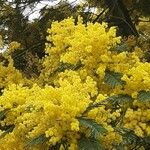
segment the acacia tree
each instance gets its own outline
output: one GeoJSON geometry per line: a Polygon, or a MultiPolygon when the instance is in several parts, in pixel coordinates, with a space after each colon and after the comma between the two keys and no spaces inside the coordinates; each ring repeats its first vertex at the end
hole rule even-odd
{"type": "Polygon", "coordinates": [[[1,72],[0,85],[3,89],[0,98],[0,148],[10,150],[15,147],[20,150],[25,149],[34,149],[79,150],[87,149],[85,150],[117,149],[149,149],[149,143],[150,127],[149,123],[150,85],[150,64],[146,62],[143,55],[144,51],[135,46],[133,50],[120,48],[121,38],[116,36],[116,31],[114,27],[108,28],[107,24],[92,23],[84,24],[82,18],[79,17],[77,21],[72,18],[65,19],[60,22],[54,22],[48,32],[47,41],[45,51],[46,55],[42,61],[43,68],[39,76],[33,79],[26,79],[17,69],[13,67],[13,61],[11,55],[3,55],[9,59],[9,64],[5,67],[2,62],[0,65],[1,72]]]}
{"type": "MultiPolygon", "coordinates": [[[[1,91],[0,100],[0,149],[6,149],[11,150],[17,148],[18,150],[27,149],[40,150],[38,149],[67,150],[75,150],[130,149],[150,149],[150,123],[149,125],[150,117],[150,67],[148,53],[149,51],[148,36],[144,35],[145,27],[141,37],[140,29],[134,27],[139,23],[141,14],[148,15],[142,7],[133,6],[134,2],[138,4],[145,1],[142,0],[137,2],[130,0],[126,1],[116,0],[112,1],[102,0],[98,1],[94,0],[86,1],[82,4],[74,5],[68,2],[62,1],[56,6],[46,6],[40,10],[40,17],[30,22],[23,12],[28,7],[34,8],[34,6],[42,1],[27,1],[15,0],[13,1],[1,1],[1,31],[4,38],[4,45],[8,46],[7,50],[1,54],[0,73],[0,87],[1,91]],[[142,13],[134,15],[137,10],[142,13]],[[127,41],[120,37],[126,36],[127,41]],[[134,35],[133,39],[127,36],[134,35]],[[144,41],[140,39],[144,37],[144,41]],[[105,20],[109,23],[104,23],[105,20]]],[[[2,39],[0,36],[0,48],[3,44],[2,39]]]]}

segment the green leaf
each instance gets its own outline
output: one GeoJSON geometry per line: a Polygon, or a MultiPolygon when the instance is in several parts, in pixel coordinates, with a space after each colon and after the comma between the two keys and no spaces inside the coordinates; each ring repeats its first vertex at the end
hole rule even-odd
{"type": "Polygon", "coordinates": [[[115,146],[115,149],[118,150],[125,150],[125,146],[121,143],[119,145],[115,146]]]}
{"type": "Polygon", "coordinates": [[[57,141],[56,145],[49,147],[50,150],[60,150],[61,145],[63,145],[64,149],[67,150],[68,150],[69,144],[67,141],[67,137],[66,139],[65,138],[61,139],[58,143],[57,141]]]}
{"type": "Polygon", "coordinates": [[[49,149],[54,150],[60,150],[61,143],[60,143],[56,144],[56,145],[49,148],[49,149]]]}
{"type": "Polygon", "coordinates": [[[101,125],[95,122],[94,120],[90,119],[82,118],[77,119],[79,120],[80,124],[81,125],[86,127],[90,129],[91,129],[91,137],[96,138],[94,139],[98,138],[98,136],[107,132],[107,130],[101,125]]]}
{"type": "Polygon", "coordinates": [[[137,146],[141,144],[142,140],[142,138],[136,135],[133,130],[125,128],[115,128],[114,127],[115,131],[119,132],[120,136],[121,134],[123,139],[122,144],[124,145],[128,145],[126,146],[133,145],[137,146]]]}
{"type": "Polygon", "coordinates": [[[102,145],[101,146],[100,141],[90,138],[83,137],[79,140],[78,145],[79,143],[79,150],[103,150],[102,145]]]}
{"type": "Polygon", "coordinates": [[[64,72],[66,70],[77,70],[81,68],[82,67],[84,66],[80,63],[82,62],[79,62],[76,64],[62,63],[60,63],[60,64],[56,70],[54,72],[50,73],[50,76],[53,76],[57,73],[64,72]]]}
{"type": "Polygon", "coordinates": [[[104,79],[105,83],[106,83],[111,87],[113,88],[117,86],[122,86],[126,83],[125,82],[121,80],[122,76],[122,74],[120,73],[115,72],[107,70],[106,70],[105,74],[105,78],[104,79]]]}
{"type": "Polygon", "coordinates": [[[150,91],[140,91],[138,95],[138,99],[143,102],[150,102],[150,91]]]}
{"type": "Polygon", "coordinates": [[[149,61],[150,63],[150,51],[148,51],[144,53],[144,57],[148,63],[149,61]]]}
{"type": "Polygon", "coordinates": [[[114,107],[119,106],[125,106],[125,104],[127,104],[131,103],[133,99],[132,98],[132,97],[126,94],[120,94],[118,95],[114,95],[108,98],[107,99],[110,104],[114,107]]]}
{"type": "Polygon", "coordinates": [[[88,107],[87,108],[83,113],[84,114],[88,113],[89,111],[95,108],[102,106],[106,106],[106,107],[111,105],[114,109],[115,108],[119,106],[119,107],[126,106],[125,104],[129,104],[133,101],[132,97],[126,94],[121,94],[117,95],[114,95],[107,98],[97,103],[90,103],[88,107]]]}
{"type": "Polygon", "coordinates": [[[121,108],[120,116],[115,120],[111,121],[112,128],[113,127],[114,127],[118,125],[119,124],[121,125],[123,121],[123,119],[126,113],[128,107],[132,104],[133,100],[132,97],[126,94],[118,94],[120,95],[115,95],[107,98],[108,104],[107,106],[113,111],[113,110],[115,111],[120,108],[121,108]]]}
{"type": "Polygon", "coordinates": [[[0,112],[0,120],[2,120],[5,116],[9,109],[6,109],[0,112]]]}
{"type": "Polygon", "coordinates": [[[143,146],[145,149],[146,150],[150,149],[150,136],[147,136],[143,138],[143,146]]]}
{"type": "Polygon", "coordinates": [[[32,147],[39,144],[42,144],[47,141],[47,139],[44,134],[41,135],[35,138],[28,142],[26,146],[27,148],[32,147]]]}
{"type": "Polygon", "coordinates": [[[119,53],[126,51],[129,51],[129,48],[126,43],[122,43],[110,49],[110,51],[115,51],[119,53]]]}
{"type": "Polygon", "coordinates": [[[7,134],[13,131],[13,130],[15,126],[16,125],[10,125],[12,126],[7,127],[9,126],[6,126],[7,130],[6,128],[5,132],[3,132],[0,136],[0,138],[2,138],[7,134]]]}

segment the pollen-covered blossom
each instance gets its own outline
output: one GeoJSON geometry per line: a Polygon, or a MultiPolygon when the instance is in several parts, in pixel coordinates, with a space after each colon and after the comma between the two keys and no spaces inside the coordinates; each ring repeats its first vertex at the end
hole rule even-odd
{"type": "MultiPolygon", "coordinates": [[[[150,110],[150,108],[147,108],[146,106],[142,108],[139,107],[137,110],[134,110],[130,108],[128,109],[124,118],[124,127],[131,129],[135,130],[134,131],[138,136],[143,137],[146,135],[146,136],[150,136],[150,127],[149,123],[148,123],[150,119],[150,114],[149,116],[150,110]]],[[[137,103],[136,101],[135,104],[137,103]]]]}
{"type": "MultiPolygon", "coordinates": [[[[100,93],[106,94],[110,94],[114,93],[116,94],[123,93],[127,93],[132,95],[138,88],[136,84],[140,85],[143,81],[142,80],[142,76],[138,83],[133,83],[132,78],[128,79],[129,74],[131,74],[131,69],[133,73],[135,67],[141,69],[136,65],[140,64],[141,55],[142,51],[136,46],[134,52],[128,52],[126,51],[119,53],[110,49],[113,48],[120,42],[120,37],[116,37],[116,29],[113,27],[108,30],[106,22],[101,24],[95,23],[96,24],[88,23],[86,27],[82,22],[82,20],[79,16],[77,24],[75,24],[73,18],[66,19],[60,22],[54,22],[51,29],[47,29],[49,34],[47,38],[48,42],[52,42],[52,44],[46,43],[46,53],[49,55],[45,57],[43,64],[44,68],[40,76],[40,80],[52,84],[51,80],[55,80],[54,84],[57,85],[57,76],[59,73],[59,67],[61,71],[60,64],[68,64],[76,66],[79,64],[82,66],[76,71],[79,72],[82,80],[85,80],[86,76],[91,76],[97,83],[98,88],[100,93]],[[112,89],[104,83],[104,79],[106,70],[110,70],[122,74],[122,80],[127,83],[125,90],[118,86],[112,89]],[[134,86],[137,88],[133,91],[134,86]]],[[[144,86],[143,90],[147,89],[149,85],[149,73],[146,69],[147,74],[144,78],[144,86]]],[[[141,64],[148,68],[149,68],[149,64],[141,64]]],[[[141,73],[139,72],[134,73],[138,75],[141,73]]]]}
{"type": "MultiPolygon", "coordinates": [[[[60,62],[65,63],[74,64],[74,65],[80,62],[80,63],[85,66],[83,68],[87,73],[91,75],[93,69],[97,70],[99,68],[99,73],[101,63],[99,62],[102,62],[108,59],[107,62],[111,61],[111,53],[109,49],[114,46],[118,43],[120,42],[120,37],[116,37],[116,34],[115,36],[116,31],[114,27],[111,28],[107,31],[106,32],[107,24],[105,23],[100,24],[96,23],[95,24],[89,23],[86,27],[82,22],[82,20],[79,16],[77,25],[75,25],[74,20],[73,18],[66,19],[60,22],[54,22],[51,29],[48,29],[49,36],[47,36],[47,38],[48,42],[52,42],[53,44],[46,43],[46,52],[49,56],[46,57],[43,64],[45,68],[42,74],[41,73],[41,78],[46,79],[43,78],[48,78],[49,74],[46,73],[49,72],[53,72],[57,69],[60,64],[60,62]]],[[[102,77],[104,74],[104,72],[102,72],[102,77]]],[[[105,71],[105,69],[102,70],[105,71]]]]}
{"type": "Polygon", "coordinates": [[[122,80],[124,80],[126,83],[125,88],[125,92],[131,94],[135,92],[137,92],[141,90],[146,90],[150,89],[150,64],[146,62],[145,63],[139,62],[137,62],[134,67],[131,68],[127,73],[123,75],[122,80]]]}
{"type": "MultiPolygon", "coordinates": [[[[21,72],[15,68],[13,59],[12,58],[10,55],[10,54],[13,50],[18,48],[20,45],[20,44],[16,42],[12,42],[9,46],[11,46],[7,50],[1,53],[0,71],[0,89],[6,88],[11,84],[28,84],[32,82],[28,80],[24,77],[23,76],[21,72]]],[[[3,43],[0,35],[0,47],[1,47],[3,43]]]]}
{"type": "Polygon", "coordinates": [[[21,46],[21,44],[15,41],[14,41],[10,43],[9,46],[9,50],[12,51],[16,50],[17,49],[21,46]]]}
{"type": "Polygon", "coordinates": [[[102,138],[102,142],[104,146],[104,149],[113,149],[113,145],[118,144],[122,141],[122,139],[121,135],[117,134],[119,133],[113,132],[111,132],[102,138]]]}
{"type": "Polygon", "coordinates": [[[21,83],[24,84],[27,80],[24,78],[23,78],[22,74],[16,69],[15,69],[13,61],[10,57],[8,60],[8,63],[6,59],[6,63],[5,61],[0,63],[0,88],[8,87],[8,85],[15,83],[13,84],[17,84],[21,83]]]}
{"type": "MultiPolygon", "coordinates": [[[[23,87],[21,85],[15,86],[17,85],[11,85],[8,90],[4,90],[3,94],[0,98],[0,111],[8,110],[6,117],[1,123],[2,126],[7,125],[15,125],[15,128],[12,133],[15,138],[19,138],[24,145],[24,137],[27,137],[28,139],[37,137],[44,134],[49,140],[49,145],[54,145],[70,132],[71,133],[77,132],[80,130],[79,123],[77,119],[85,110],[91,101],[91,96],[93,96],[97,93],[96,84],[88,76],[86,81],[82,82],[78,74],[72,72],[72,80],[69,76],[69,71],[67,76],[67,72],[65,77],[61,76],[59,81],[60,87],[58,88],[54,88],[50,86],[46,86],[45,88],[41,88],[37,85],[35,85],[31,88],[23,87]]],[[[8,140],[7,145],[9,143],[11,136],[8,135],[9,136],[5,137],[8,140]]],[[[1,145],[5,145],[4,140],[0,141],[1,145]]],[[[70,146],[73,147],[72,143],[70,146]]]]}
{"type": "MultiPolygon", "coordinates": [[[[143,91],[145,93],[150,91],[150,64],[143,59],[143,52],[140,48],[135,47],[134,51],[120,51],[114,50],[121,42],[121,38],[116,36],[116,30],[113,26],[109,29],[106,23],[89,23],[86,25],[83,24],[82,18],[79,17],[76,24],[74,18],[69,18],[59,22],[53,22],[51,27],[48,31],[47,41],[45,50],[46,55],[43,59],[43,68],[39,77],[35,79],[26,80],[19,71],[15,69],[12,58],[6,54],[9,61],[8,65],[0,63],[0,88],[4,88],[0,97],[0,115],[4,115],[0,121],[1,130],[0,135],[5,137],[0,138],[0,150],[7,150],[18,149],[16,150],[29,149],[37,150],[44,149],[51,149],[58,145],[60,150],[65,150],[66,142],[69,150],[79,150],[79,141],[84,138],[89,138],[94,135],[102,145],[104,149],[114,149],[114,147],[128,142],[127,137],[123,137],[116,129],[132,129],[137,136],[142,137],[146,137],[150,136],[150,103],[147,97],[142,97],[145,101],[139,100],[139,92],[143,91]],[[10,133],[6,134],[2,128],[12,127],[10,133]],[[108,131],[103,134],[96,133],[104,129],[108,131]],[[97,135],[93,134],[94,130],[97,135]],[[33,147],[29,147],[33,144],[33,147]]],[[[134,143],[127,143],[125,146],[126,149],[130,149],[134,143]]],[[[19,47],[18,43],[14,43],[10,48],[14,49],[19,47]]]]}

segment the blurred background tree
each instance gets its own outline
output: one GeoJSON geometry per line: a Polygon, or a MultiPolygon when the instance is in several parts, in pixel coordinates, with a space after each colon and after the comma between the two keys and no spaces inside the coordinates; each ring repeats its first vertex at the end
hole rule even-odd
{"type": "Polygon", "coordinates": [[[109,23],[109,26],[117,26],[117,34],[126,37],[133,35],[138,38],[141,34],[145,39],[145,30],[146,29],[142,30],[143,27],[136,29],[136,27],[142,22],[149,23],[150,19],[150,0],[83,0],[79,2],[75,0],[71,2],[64,0],[56,1],[58,0],[44,0],[46,1],[38,0],[0,0],[0,34],[2,35],[5,45],[13,41],[18,41],[21,45],[20,49],[12,52],[12,59],[13,57],[15,67],[20,70],[28,77],[38,76],[40,73],[41,59],[45,55],[44,50],[46,40],[45,38],[47,34],[46,32],[48,27],[50,27],[53,21],[60,21],[68,17],[73,16],[76,20],[78,15],[81,15],[85,24],[88,22],[98,22],[100,23],[104,21],[109,23]],[[32,14],[35,13],[35,9],[38,5],[42,4],[43,1],[46,4],[38,10],[39,16],[31,20],[29,19],[32,14]]]}

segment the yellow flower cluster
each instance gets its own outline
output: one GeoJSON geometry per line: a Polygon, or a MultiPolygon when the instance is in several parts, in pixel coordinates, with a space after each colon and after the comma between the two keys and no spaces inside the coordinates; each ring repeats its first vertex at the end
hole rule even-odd
{"type": "MultiPolygon", "coordinates": [[[[66,73],[71,75],[68,79],[66,79],[70,81],[70,77],[74,77],[72,73],[78,72],[80,76],[81,81],[85,81],[89,75],[97,84],[96,97],[95,102],[99,102],[110,96],[108,95],[127,94],[133,98],[137,99],[137,95],[140,90],[150,91],[150,64],[146,62],[142,61],[143,51],[139,48],[135,46],[134,51],[126,51],[118,53],[119,52],[111,50],[119,43],[120,43],[120,37],[116,37],[114,26],[108,30],[107,28],[107,24],[94,24],[90,23],[86,26],[82,24],[82,19],[78,17],[78,21],[75,26],[74,21],[71,17],[71,19],[67,19],[61,22],[57,22],[53,23],[52,28],[48,30],[49,35],[47,38],[48,42],[53,44],[46,43],[46,52],[48,55],[44,60],[43,64],[45,68],[40,76],[45,79],[53,79],[49,77],[51,72],[53,72],[55,76],[54,79],[55,80],[54,84],[58,86],[57,81],[63,74],[63,78],[66,77],[66,73]],[[117,86],[112,88],[107,85],[104,80],[106,74],[106,70],[108,70],[122,74],[121,80],[125,83],[123,86],[117,86]],[[61,63],[65,63],[77,65],[79,62],[83,66],[73,72],[68,70],[63,73],[59,74],[56,70],[61,63]]],[[[97,122],[103,125],[109,132],[105,138],[104,136],[104,140],[108,146],[105,148],[111,149],[114,141],[121,142],[121,137],[115,132],[110,124],[115,121],[121,117],[121,110],[116,110],[113,112],[109,109],[104,106],[99,106],[101,107],[95,108],[88,113],[88,118],[93,119],[97,122]],[[108,145],[106,141],[110,141],[108,145]]],[[[137,117],[144,118],[136,114],[137,110],[133,106],[129,104],[123,120],[122,127],[133,129],[138,136],[142,136],[149,135],[148,114],[147,119],[140,121],[137,117]],[[135,118],[130,120],[130,109],[134,111],[131,118],[135,118]],[[145,130],[141,127],[141,126],[145,126],[145,130]],[[134,125],[138,125],[136,129],[134,125]]],[[[139,104],[138,100],[134,100],[134,103],[137,104],[141,112],[145,112],[149,111],[149,108],[143,107],[143,104],[139,104]]],[[[148,105],[150,103],[145,103],[148,105]]],[[[49,81],[46,83],[50,83],[49,81]]]]}
{"type": "MultiPolygon", "coordinates": [[[[70,73],[67,77],[61,77],[59,82],[60,86],[59,88],[54,88],[50,86],[46,86],[45,88],[40,88],[39,86],[35,85],[30,89],[26,87],[18,86],[14,85],[10,86],[8,90],[4,90],[3,94],[0,98],[0,111],[7,110],[6,117],[2,122],[1,120],[1,126],[8,125],[6,126],[15,125],[15,128],[11,134],[0,140],[0,145],[7,146],[7,149],[12,149],[8,146],[12,147],[12,136],[18,139],[19,137],[21,143],[25,145],[24,140],[25,136],[28,139],[32,138],[32,139],[44,134],[46,138],[49,138],[48,142],[50,146],[54,145],[58,142],[64,137],[66,136],[71,143],[76,145],[77,140],[76,135],[78,137],[77,133],[80,129],[79,124],[77,117],[80,117],[87,107],[91,101],[90,97],[96,94],[96,88],[94,92],[95,82],[89,77],[87,77],[86,83],[82,83],[80,77],[75,73],[71,73],[73,78],[69,77],[70,73]],[[70,80],[66,78],[70,78],[70,80]],[[7,138],[7,142],[5,142],[7,138]]],[[[17,145],[17,140],[13,141],[13,145],[17,145]]],[[[73,147],[69,149],[74,149],[73,147]]]]}
{"type": "MultiPolygon", "coordinates": [[[[11,85],[6,91],[5,89],[3,94],[0,98],[0,112],[8,109],[5,119],[1,122],[1,126],[8,126],[15,125],[13,132],[9,134],[0,140],[0,144],[2,149],[6,148],[11,150],[12,147],[22,150],[26,146],[26,142],[25,137],[28,139],[33,139],[40,136],[44,134],[45,137],[48,138],[48,145],[45,145],[45,149],[49,144],[50,146],[54,145],[65,137],[66,137],[70,144],[70,150],[78,149],[77,142],[79,137],[79,133],[82,132],[82,128],[80,128],[79,123],[77,117],[81,117],[83,113],[91,102],[93,102],[91,98],[97,94],[97,89],[95,81],[90,77],[87,76],[85,82],[82,82],[78,73],[74,71],[69,71],[60,74],[59,82],[59,88],[54,88],[50,86],[45,86],[45,88],[41,88],[37,85],[35,85],[31,88],[24,87],[21,85],[11,85]],[[18,139],[19,141],[20,147],[18,145],[18,139]]],[[[101,108],[91,110],[88,115],[88,118],[93,119],[97,122],[105,126],[105,127],[110,133],[111,137],[114,135],[114,139],[117,143],[116,134],[114,133],[113,135],[113,128],[108,124],[112,120],[116,120],[120,116],[120,112],[115,112],[111,115],[110,110],[106,111],[104,107],[99,107],[101,108]]],[[[99,101],[106,97],[102,95],[101,93],[96,101],[99,101]]],[[[119,137],[118,142],[120,142],[119,137]]]]}
{"type": "Polygon", "coordinates": [[[115,147],[113,145],[117,144],[116,145],[122,142],[122,136],[115,132],[111,132],[105,136],[103,136],[102,140],[103,146],[104,144],[104,149],[112,149],[115,147]]]}
{"type": "Polygon", "coordinates": [[[82,22],[82,18],[78,17],[78,22],[75,26],[74,19],[71,18],[64,20],[61,22],[54,22],[51,29],[48,29],[49,36],[47,38],[48,42],[50,42],[53,44],[46,43],[46,53],[49,55],[45,57],[43,64],[45,68],[42,72],[40,76],[40,80],[44,81],[51,84],[51,81],[57,80],[57,75],[60,73],[56,71],[59,67],[61,63],[65,63],[77,65],[80,62],[82,66],[77,70],[80,74],[82,80],[84,80],[87,76],[91,76],[97,83],[98,88],[100,93],[107,94],[130,94],[134,93],[139,89],[143,90],[148,90],[150,86],[149,85],[149,80],[150,76],[149,69],[149,64],[141,62],[142,52],[141,48],[135,47],[134,52],[124,52],[118,53],[115,51],[110,50],[115,47],[120,41],[120,37],[116,37],[116,31],[114,27],[111,27],[108,31],[106,23],[100,24],[96,23],[94,24],[90,23],[85,26],[82,22]],[[122,80],[126,82],[126,85],[123,90],[118,86],[112,89],[104,83],[105,71],[109,70],[123,74],[122,80]],[[138,86],[142,85],[144,86],[143,88],[138,86]],[[55,76],[51,76],[52,73],[55,76]],[[144,82],[142,79],[144,76],[144,82]],[[142,76],[140,72],[142,72],[142,76]]]}
{"type": "MultiPolygon", "coordinates": [[[[82,18],[79,17],[76,25],[73,18],[69,18],[62,21],[53,23],[51,29],[48,29],[48,33],[46,47],[45,51],[46,55],[43,61],[43,69],[39,77],[34,81],[38,83],[29,86],[25,86],[26,79],[13,67],[13,61],[10,57],[8,65],[7,67],[0,63],[0,82],[0,88],[6,87],[0,97],[0,112],[6,112],[4,118],[0,120],[0,127],[9,127],[13,126],[13,131],[1,138],[0,139],[0,150],[5,149],[10,150],[14,149],[21,150],[26,148],[28,142],[29,140],[29,145],[38,138],[45,142],[34,145],[33,150],[48,149],[57,144],[60,144],[60,150],[64,150],[65,146],[60,142],[67,140],[69,150],[78,150],[78,140],[82,139],[82,135],[89,137],[89,132],[92,131],[81,124],[80,119],[83,118],[94,121],[96,126],[97,124],[107,129],[107,133],[98,137],[104,146],[104,149],[113,149],[115,145],[119,145],[124,139],[113,127],[133,129],[136,135],[142,137],[150,135],[150,128],[149,124],[150,118],[150,102],[140,102],[138,98],[138,93],[141,91],[150,91],[150,64],[142,60],[143,54],[142,50],[136,46],[134,51],[128,51],[118,52],[114,50],[118,44],[121,44],[121,38],[116,36],[116,31],[114,27],[108,28],[106,23],[98,24],[89,23],[85,26],[82,22],[82,18]],[[121,105],[120,104],[124,99],[114,99],[112,98],[108,100],[110,96],[120,95],[123,94],[126,101],[126,94],[133,100],[127,104],[121,105]],[[112,81],[106,82],[106,76],[109,72],[113,72],[113,74],[109,74],[108,80],[111,78],[115,80],[119,84],[112,87],[108,84],[112,81]],[[118,75],[116,79],[115,75],[118,75]],[[122,81],[120,85],[120,80],[122,81]]],[[[19,44],[15,43],[13,44],[12,49],[18,48],[19,44]]],[[[4,135],[5,131],[1,129],[0,134],[4,135]]],[[[128,150],[130,148],[126,145],[128,150]]],[[[33,80],[29,80],[33,83],[33,80]]]]}
{"type": "MultiPolygon", "coordinates": [[[[11,84],[17,84],[21,83],[22,84],[26,84],[24,83],[28,81],[24,78],[23,77],[21,73],[14,67],[14,63],[13,60],[9,54],[9,49],[15,49],[19,47],[20,45],[20,44],[16,42],[12,42],[10,45],[10,48],[8,49],[4,52],[3,51],[1,55],[0,70],[0,89],[2,89],[9,86],[11,84]]],[[[1,42],[1,37],[0,40],[1,42]]],[[[1,46],[3,43],[2,41],[2,43],[1,46]]]]}
{"type": "MultiPolygon", "coordinates": [[[[44,65],[45,69],[42,73],[46,75],[42,78],[49,76],[50,72],[54,72],[60,64],[60,62],[65,63],[74,64],[74,65],[80,62],[84,65],[84,66],[81,71],[87,73],[86,72],[91,74],[92,69],[104,68],[103,70],[105,71],[105,66],[103,67],[100,62],[109,62],[109,55],[111,55],[109,48],[114,46],[118,43],[120,42],[120,37],[116,37],[116,31],[114,27],[112,27],[106,32],[107,25],[106,23],[100,24],[96,23],[96,24],[89,23],[86,27],[82,22],[82,20],[79,16],[77,25],[75,25],[74,20],[73,18],[67,19],[61,22],[54,22],[51,29],[48,29],[49,36],[47,37],[47,41],[53,43],[52,45],[48,43],[46,43],[46,52],[49,56],[45,57],[43,65],[44,65]]],[[[104,74],[103,71],[102,74],[104,74]]]]}
{"type": "Polygon", "coordinates": [[[11,54],[16,50],[20,48],[21,44],[15,41],[14,41],[9,44],[7,49],[3,52],[3,56],[6,58],[10,58],[11,54]]]}
{"type": "Polygon", "coordinates": [[[129,108],[126,113],[125,117],[124,118],[124,127],[131,129],[133,129],[136,134],[137,135],[141,137],[148,136],[150,136],[150,126],[148,122],[149,122],[150,118],[149,114],[150,112],[150,108],[147,109],[139,108],[136,110],[129,108]]]}
{"type": "Polygon", "coordinates": [[[17,49],[20,48],[21,44],[15,41],[11,42],[9,45],[9,50],[8,48],[9,52],[12,52],[17,49]]]}
{"type": "Polygon", "coordinates": [[[22,75],[18,70],[17,71],[13,65],[13,61],[9,59],[8,66],[5,66],[3,62],[0,63],[0,73],[1,71],[0,76],[0,88],[8,87],[9,85],[13,83],[16,84],[22,83],[22,85],[25,81],[25,79],[23,79],[22,75]]]}
{"type": "Polygon", "coordinates": [[[125,74],[124,75],[122,78],[126,83],[125,87],[125,91],[126,93],[135,95],[136,92],[143,90],[149,90],[150,88],[150,63],[144,62],[146,63],[138,62],[133,66],[135,67],[133,67],[125,74]]]}

